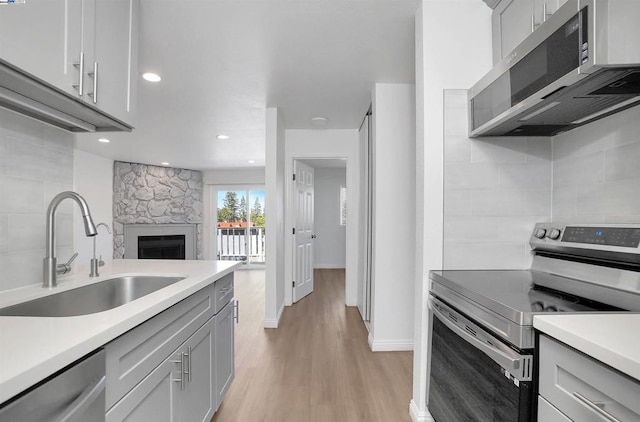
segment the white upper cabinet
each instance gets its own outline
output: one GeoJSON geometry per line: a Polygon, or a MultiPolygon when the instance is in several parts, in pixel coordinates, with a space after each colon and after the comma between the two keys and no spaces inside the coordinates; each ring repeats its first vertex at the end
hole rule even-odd
{"type": "Polygon", "coordinates": [[[23,4],[5,5],[0,8],[0,58],[30,74],[39,78],[72,95],[78,95],[74,85],[79,84],[80,75],[79,69],[74,66],[79,60],[81,45],[82,15],[82,0],[43,0],[41,1],[28,1],[23,4]]]}
{"type": "Polygon", "coordinates": [[[14,66],[93,106],[131,126],[135,119],[137,57],[138,0],[41,0],[0,7],[0,58],[14,66]]]}
{"type": "Polygon", "coordinates": [[[93,85],[89,88],[95,105],[107,113],[131,125],[135,122],[137,75],[137,41],[138,19],[138,0],[95,0],[95,28],[92,61],[85,63],[86,71],[92,74],[90,81],[93,85]]]}
{"type": "Polygon", "coordinates": [[[498,3],[493,12],[492,19],[493,45],[493,60],[495,64],[512,51],[521,42],[539,26],[563,4],[568,0],[503,0],[498,3]]]}

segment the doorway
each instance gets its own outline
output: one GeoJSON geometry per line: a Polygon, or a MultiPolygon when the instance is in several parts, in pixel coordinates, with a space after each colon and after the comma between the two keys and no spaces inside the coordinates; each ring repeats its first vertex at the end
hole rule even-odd
{"type": "Polygon", "coordinates": [[[263,265],[265,261],[266,216],[264,212],[265,198],[265,192],[264,187],[235,187],[227,188],[217,187],[214,194],[215,202],[214,208],[216,225],[213,238],[214,257],[219,260],[225,260],[242,261],[247,264],[256,264],[263,265]]]}
{"type": "Polygon", "coordinates": [[[294,233],[292,268],[293,279],[291,296],[294,303],[313,291],[313,273],[315,269],[345,269],[346,265],[347,188],[346,183],[347,160],[342,158],[314,158],[312,159],[294,159],[293,166],[296,177],[292,180],[291,199],[289,203],[290,214],[293,218],[294,233]],[[310,203],[308,197],[312,198],[310,203]]]}

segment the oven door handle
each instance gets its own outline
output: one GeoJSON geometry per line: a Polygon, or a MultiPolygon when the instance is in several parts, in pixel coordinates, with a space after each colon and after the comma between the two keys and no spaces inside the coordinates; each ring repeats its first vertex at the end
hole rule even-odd
{"type": "MultiPolygon", "coordinates": [[[[532,377],[532,356],[528,355],[521,355],[505,346],[503,350],[494,345],[488,344],[479,339],[462,328],[452,321],[438,308],[448,308],[441,303],[435,303],[433,298],[429,298],[429,307],[433,314],[444,324],[456,334],[476,348],[480,350],[515,378],[521,381],[531,381],[532,377]]],[[[467,327],[472,326],[473,331],[485,333],[486,336],[495,339],[493,343],[502,344],[499,340],[488,334],[470,322],[461,315],[450,309],[446,310],[452,313],[460,321],[464,321],[467,327]]]]}

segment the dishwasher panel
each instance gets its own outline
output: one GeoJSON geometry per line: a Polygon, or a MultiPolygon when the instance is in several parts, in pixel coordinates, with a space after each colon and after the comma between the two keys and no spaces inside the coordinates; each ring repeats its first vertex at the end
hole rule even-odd
{"type": "Polygon", "coordinates": [[[0,407],[0,421],[40,422],[44,421],[67,422],[105,422],[105,388],[106,384],[105,369],[105,353],[102,349],[76,362],[59,373],[47,379],[15,398],[0,407]]]}

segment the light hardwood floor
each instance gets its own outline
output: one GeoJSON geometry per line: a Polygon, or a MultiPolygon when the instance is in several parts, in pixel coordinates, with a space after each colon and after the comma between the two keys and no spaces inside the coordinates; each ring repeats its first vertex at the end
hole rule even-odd
{"type": "Polygon", "coordinates": [[[355,307],[346,307],[344,303],[344,270],[315,270],[315,292],[284,311],[278,329],[264,329],[264,271],[237,271],[235,277],[235,293],[240,302],[240,321],[236,328],[236,377],[221,406],[211,422],[245,422],[258,421],[281,422],[358,422],[362,421],[383,422],[411,421],[408,410],[412,386],[412,352],[371,352],[367,343],[368,333],[355,307]]]}

